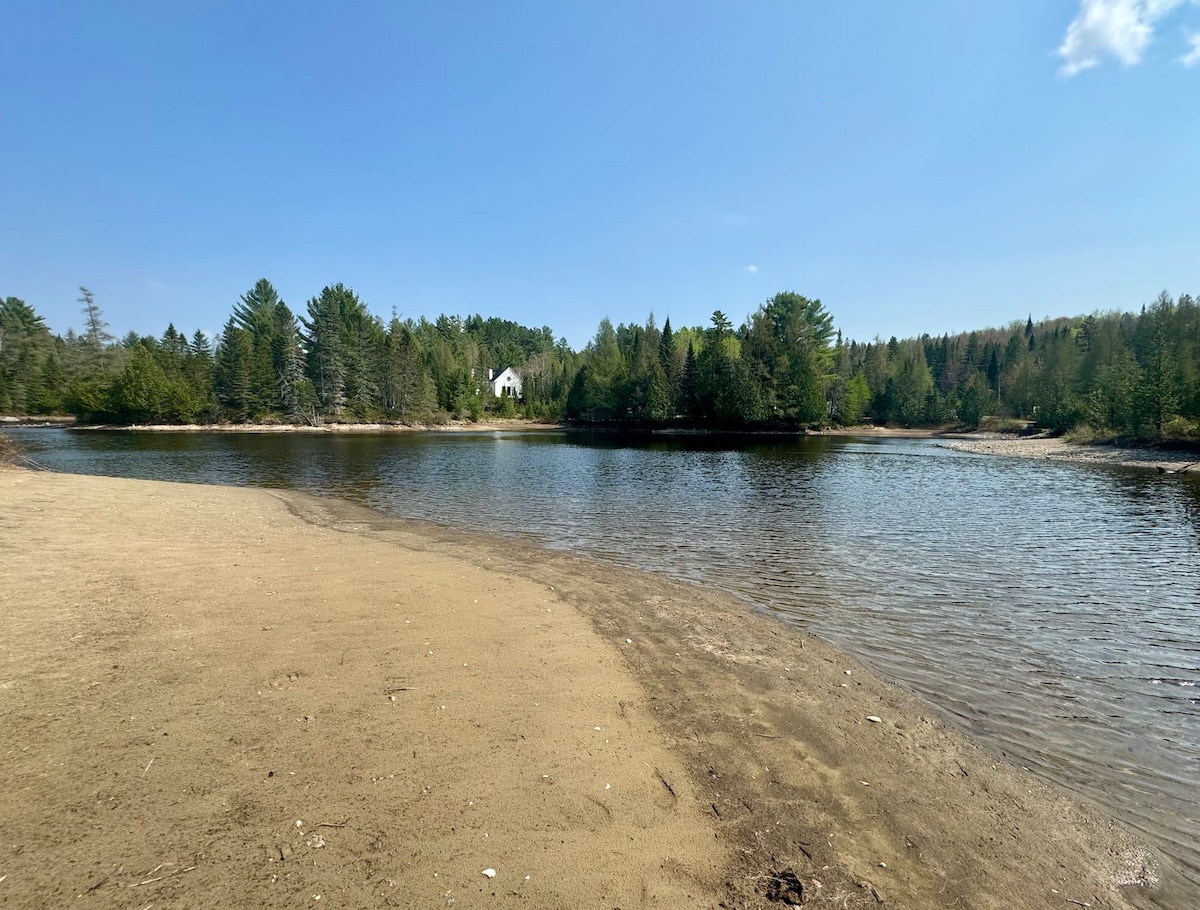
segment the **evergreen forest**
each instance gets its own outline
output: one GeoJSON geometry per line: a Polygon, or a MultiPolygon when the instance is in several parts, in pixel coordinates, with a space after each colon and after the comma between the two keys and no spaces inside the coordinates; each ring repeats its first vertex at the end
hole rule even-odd
{"type": "Polygon", "coordinates": [[[1054,431],[1143,441],[1200,439],[1200,303],[1186,293],[1175,299],[1165,292],[1136,312],[1111,312],[1009,324],[962,334],[861,342],[844,338],[821,302],[789,291],[767,299],[738,326],[718,310],[707,325],[672,328],[670,320],[614,325],[604,318],[590,342],[577,352],[548,327],[532,328],[494,317],[381,318],[342,283],[325,288],[296,313],[264,278],[238,299],[218,337],[183,333],[170,323],[160,336],[112,335],[93,293],[80,288],[81,330],[55,336],[32,306],[12,296],[0,301],[0,414],[22,416],[69,414],[86,424],[154,424],[383,422],[430,425],[491,415],[606,425],[734,430],[797,430],[868,422],[908,427],[976,427],[1015,421],[1054,431]],[[512,367],[524,380],[521,399],[486,394],[488,371],[512,367]]]}

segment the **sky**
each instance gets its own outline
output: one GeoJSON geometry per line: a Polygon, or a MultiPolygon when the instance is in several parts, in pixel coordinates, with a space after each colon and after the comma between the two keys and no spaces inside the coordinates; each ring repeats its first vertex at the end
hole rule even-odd
{"type": "Polygon", "coordinates": [[[482,314],[551,330],[581,348],[601,320],[703,325],[718,308],[738,323],[775,292],[791,290],[821,300],[848,338],[934,335],[1051,316],[1138,309],[1162,291],[1200,295],[1200,0],[926,0],[922,3],[662,0],[459,2],[16,2],[0,6],[0,294],[29,302],[56,333],[82,327],[78,287],[88,286],[115,334],[221,329],[238,297],[266,276],[298,314],[323,286],[344,282],[381,318],[482,314]]]}

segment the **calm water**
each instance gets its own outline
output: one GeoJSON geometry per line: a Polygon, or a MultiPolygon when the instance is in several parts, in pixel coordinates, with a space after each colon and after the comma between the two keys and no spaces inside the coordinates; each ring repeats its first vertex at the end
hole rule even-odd
{"type": "Polygon", "coordinates": [[[1181,876],[1165,903],[1185,907],[1200,890],[1200,486],[1193,478],[960,454],[925,440],[817,439],[727,447],[705,440],[642,442],[556,433],[411,434],[384,436],[294,436],[95,433],[17,430],[33,457],[55,469],[84,473],[292,488],[354,500],[389,514],[534,538],[540,542],[730,591],[838,645],[949,713],[993,750],[1099,805],[1158,846],[1181,876]]]}

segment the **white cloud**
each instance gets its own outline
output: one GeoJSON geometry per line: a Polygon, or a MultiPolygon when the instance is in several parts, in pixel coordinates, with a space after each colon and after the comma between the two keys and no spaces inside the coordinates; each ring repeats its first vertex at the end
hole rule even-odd
{"type": "Polygon", "coordinates": [[[750,275],[754,275],[758,273],[759,267],[756,265],[751,264],[744,267],[743,271],[750,275]]]}
{"type": "Polygon", "coordinates": [[[1189,35],[1190,50],[1178,59],[1185,67],[1192,67],[1200,64],[1200,33],[1193,33],[1189,35]]]}
{"type": "Polygon", "coordinates": [[[1155,27],[1160,20],[1182,4],[1185,0],[1081,0],[1079,12],[1069,26],[1058,54],[1063,60],[1060,71],[1063,75],[1071,76],[1099,64],[1104,57],[1112,57],[1127,66],[1139,63],[1153,36],[1155,27]]]}

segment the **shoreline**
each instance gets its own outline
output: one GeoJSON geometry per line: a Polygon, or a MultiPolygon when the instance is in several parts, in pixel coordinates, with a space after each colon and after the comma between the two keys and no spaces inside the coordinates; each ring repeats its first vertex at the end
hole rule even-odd
{"type": "Polygon", "coordinates": [[[1074,444],[1063,439],[1043,436],[1015,437],[992,434],[975,434],[944,443],[944,447],[961,452],[983,455],[1040,459],[1080,464],[1103,465],[1150,470],[1173,474],[1200,473],[1200,457],[1197,453],[1178,449],[1129,448],[1112,445],[1074,444]]]}
{"type": "Polygon", "coordinates": [[[653,438],[670,437],[721,437],[762,439],[820,437],[943,438],[962,438],[965,434],[952,430],[918,429],[872,426],[838,427],[815,430],[807,429],[732,429],[574,424],[567,422],[541,422],[517,418],[499,418],[475,422],[454,420],[438,424],[361,423],[326,423],[318,425],[248,423],[244,424],[150,424],[140,425],[76,424],[71,420],[61,421],[8,418],[3,426],[24,427],[68,428],[88,432],[116,432],[250,434],[307,434],[346,433],[383,434],[421,432],[473,432],[504,431],[523,432],[556,431],[653,438]]]}
{"type": "Polygon", "coordinates": [[[971,741],[930,717],[925,703],[870,674],[837,650],[720,595],[533,546],[393,520],[347,502],[273,491],[26,472],[0,469],[0,490],[12,505],[0,538],[18,570],[0,577],[0,595],[14,607],[10,640],[0,654],[0,702],[14,749],[4,759],[11,792],[0,796],[0,819],[23,851],[0,862],[0,888],[21,907],[105,891],[107,901],[147,899],[130,877],[150,871],[171,845],[179,878],[159,887],[153,899],[184,907],[197,889],[241,904],[292,906],[321,892],[341,906],[399,906],[480,892],[527,908],[606,898],[632,906],[654,894],[662,905],[761,906],[772,876],[792,868],[806,889],[805,906],[1042,907],[1072,899],[1110,907],[1142,906],[1154,890],[1119,884],[1151,876],[1152,860],[1118,827],[978,749],[971,741]],[[118,809],[137,812],[147,833],[132,844],[118,809]]]}
{"type": "Polygon", "coordinates": [[[250,434],[394,434],[417,432],[459,432],[538,431],[562,429],[562,424],[542,423],[523,419],[498,418],[471,423],[467,421],[449,421],[443,424],[347,423],[327,423],[319,425],[277,424],[183,424],[179,425],[161,424],[133,425],[70,425],[71,429],[89,432],[114,432],[250,434]]]}
{"type": "Polygon", "coordinates": [[[909,428],[865,425],[807,430],[737,430],[576,425],[562,422],[540,422],[518,418],[496,418],[475,422],[455,420],[440,424],[330,423],[315,426],[291,424],[211,424],[77,425],[72,418],[0,417],[0,429],[70,429],[86,432],[272,435],[276,434],[344,434],[383,435],[412,433],[529,432],[571,432],[654,438],[687,438],[802,439],[808,437],[926,439],[948,440],[942,446],[963,453],[1050,460],[1156,470],[1162,473],[1200,473],[1200,452],[1172,448],[1126,447],[1111,444],[1075,443],[1047,435],[1017,436],[1005,433],[939,428],[909,428]]]}

